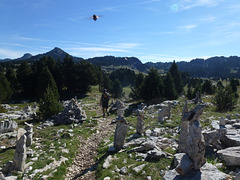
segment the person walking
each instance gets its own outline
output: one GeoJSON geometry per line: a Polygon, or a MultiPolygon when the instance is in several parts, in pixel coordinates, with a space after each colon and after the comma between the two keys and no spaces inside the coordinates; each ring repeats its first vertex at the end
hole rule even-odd
{"type": "Polygon", "coordinates": [[[102,106],[103,116],[104,118],[105,116],[105,111],[109,117],[108,106],[109,98],[109,94],[105,88],[104,90],[100,100],[100,105],[102,106]]]}

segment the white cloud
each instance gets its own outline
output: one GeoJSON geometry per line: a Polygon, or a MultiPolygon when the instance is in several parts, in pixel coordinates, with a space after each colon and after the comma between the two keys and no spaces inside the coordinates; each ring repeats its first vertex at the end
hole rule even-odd
{"type": "Polygon", "coordinates": [[[179,27],[179,29],[181,29],[185,31],[190,32],[195,28],[198,26],[195,24],[190,24],[188,25],[184,25],[179,27]]]}
{"type": "Polygon", "coordinates": [[[17,51],[6,49],[0,49],[0,57],[1,59],[6,58],[17,58],[21,57],[24,53],[19,51],[17,51]]]}
{"type": "Polygon", "coordinates": [[[94,56],[113,55],[116,53],[125,53],[130,51],[128,50],[131,50],[140,46],[140,44],[136,43],[108,43],[100,44],[96,44],[78,43],[81,44],[80,46],[75,44],[74,45],[70,45],[67,47],[63,49],[65,49],[71,54],[75,56],[80,56],[86,58],[92,57],[94,56]]]}
{"type": "Polygon", "coordinates": [[[126,50],[114,48],[110,48],[98,47],[79,47],[77,48],[68,48],[69,50],[76,51],[84,51],[97,52],[95,51],[100,52],[126,52],[126,50]]]}
{"type": "Polygon", "coordinates": [[[216,6],[220,3],[226,0],[179,0],[178,3],[172,4],[170,7],[171,10],[175,12],[181,11],[182,10],[186,10],[197,7],[212,7],[216,6]]]}

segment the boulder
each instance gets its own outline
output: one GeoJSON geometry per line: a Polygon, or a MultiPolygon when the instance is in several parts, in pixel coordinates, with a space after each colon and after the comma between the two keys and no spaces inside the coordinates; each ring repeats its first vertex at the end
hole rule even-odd
{"type": "Polygon", "coordinates": [[[147,157],[146,155],[145,161],[154,162],[156,162],[163,158],[165,158],[167,156],[165,152],[161,150],[155,149],[153,150],[151,150],[147,152],[147,157]]]}
{"type": "Polygon", "coordinates": [[[174,155],[174,159],[178,158],[177,160],[174,160],[178,162],[178,164],[176,168],[175,169],[180,175],[184,175],[186,174],[192,169],[193,165],[193,161],[191,160],[190,159],[186,153],[181,153],[181,154],[176,156],[176,158],[175,157],[174,155]]]}
{"type": "Polygon", "coordinates": [[[227,132],[225,136],[221,138],[221,142],[227,147],[231,147],[240,146],[240,130],[238,129],[227,129],[227,132]]]}
{"type": "Polygon", "coordinates": [[[192,170],[188,173],[187,174],[182,176],[177,173],[175,169],[167,171],[164,176],[163,179],[164,180],[201,180],[229,180],[231,177],[228,175],[218,170],[214,165],[208,163],[204,163],[206,164],[199,169],[201,170],[192,170]]]}
{"type": "Polygon", "coordinates": [[[240,166],[240,146],[236,147],[232,147],[221,150],[220,150],[217,152],[223,159],[226,163],[226,165],[231,166],[240,166]]]}

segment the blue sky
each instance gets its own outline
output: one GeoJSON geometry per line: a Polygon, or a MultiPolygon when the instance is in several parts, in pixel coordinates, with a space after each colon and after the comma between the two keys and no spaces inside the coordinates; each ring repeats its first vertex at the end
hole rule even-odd
{"type": "Polygon", "coordinates": [[[52,50],[54,47],[58,47],[70,54],[79,57],[87,58],[99,56],[111,55],[119,57],[137,57],[143,62],[151,61],[156,62],[188,61],[195,58],[206,58],[214,56],[240,56],[240,50],[239,46],[240,38],[240,0],[90,0],[0,0],[0,59],[21,57],[25,53],[30,53],[34,55],[52,50]],[[89,19],[94,14],[102,16],[96,21],[89,19]]]}

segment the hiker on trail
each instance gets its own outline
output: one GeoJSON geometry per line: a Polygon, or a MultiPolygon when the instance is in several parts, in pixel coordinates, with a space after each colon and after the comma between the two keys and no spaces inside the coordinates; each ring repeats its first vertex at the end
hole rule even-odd
{"type": "Polygon", "coordinates": [[[106,89],[104,89],[103,93],[100,100],[100,105],[102,106],[103,116],[104,118],[105,115],[105,111],[109,117],[108,107],[109,97],[109,95],[106,89]]]}

